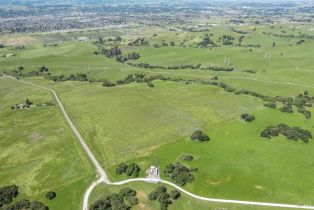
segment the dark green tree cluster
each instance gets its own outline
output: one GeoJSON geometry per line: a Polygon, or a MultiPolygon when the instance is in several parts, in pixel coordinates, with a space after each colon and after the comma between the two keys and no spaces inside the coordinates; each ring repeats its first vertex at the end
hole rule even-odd
{"type": "Polygon", "coordinates": [[[204,131],[199,130],[195,130],[197,131],[194,131],[190,138],[192,139],[190,140],[202,142],[209,141],[210,139],[208,135],[204,133],[202,132],[204,131]]]}
{"type": "Polygon", "coordinates": [[[223,67],[211,66],[207,66],[209,67],[201,68],[201,70],[205,70],[218,71],[222,71],[229,72],[234,71],[234,68],[230,67],[223,67]]]}
{"type": "Polygon", "coordinates": [[[149,41],[147,39],[143,38],[138,38],[133,41],[134,42],[129,43],[129,46],[148,46],[149,45],[149,41]]]}
{"type": "Polygon", "coordinates": [[[133,53],[129,53],[127,57],[128,57],[129,60],[136,60],[140,58],[140,54],[136,52],[131,52],[133,53]]]}
{"type": "Polygon", "coordinates": [[[193,176],[192,172],[197,171],[197,169],[190,169],[180,163],[173,163],[175,164],[170,164],[166,166],[164,171],[164,175],[174,181],[178,184],[182,186],[195,180],[194,176],[193,176]]]}
{"type": "Polygon", "coordinates": [[[72,74],[70,75],[69,80],[74,81],[88,81],[88,76],[86,74],[82,73],[77,73],[76,75],[72,74]]]}
{"type": "Polygon", "coordinates": [[[287,103],[285,104],[280,108],[278,109],[282,112],[289,113],[293,113],[292,103],[291,105],[291,103],[287,103]]]}
{"type": "Polygon", "coordinates": [[[28,109],[33,103],[33,102],[28,99],[28,98],[25,100],[25,104],[28,109]]]}
{"type": "Polygon", "coordinates": [[[0,188],[0,207],[1,207],[8,204],[12,203],[14,198],[15,198],[19,195],[18,186],[14,185],[9,185],[11,186],[5,186],[0,188]]]}
{"type": "Polygon", "coordinates": [[[43,203],[36,201],[30,201],[25,199],[13,203],[13,199],[17,197],[19,194],[19,190],[18,186],[14,185],[9,185],[11,186],[5,186],[0,188],[0,208],[4,210],[49,210],[49,207],[45,206],[43,203]]]}
{"type": "Polygon", "coordinates": [[[171,191],[170,194],[167,192],[167,188],[163,186],[158,186],[155,190],[148,195],[148,199],[151,201],[158,201],[160,204],[160,209],[163,210],[167,210],[169,206],[170,205],[172,204],[174,200],[178,200],[181,196],[180,192],[176,190],[171,191]]]}
{"type": "Polygon", "coordinates": [[[251,122],[255,120],[255,117],[252,115],[246,113],[241,115],[241,119],[245,121],[246,122],[251,122]]]}
{"type": "Polygon", "coordinates": [[[304,41],[306,40],[302,39],[297,42],[295,43],[298,45],[304,44],[306,42],[304,41]]]}
{"type": "Polygon", "coordinates": [[[277,107],[276,103],[274,102],[268,102],[270,103],[265,103],[264,106],[272,109],[276,109],[277,107]]]}
{"type": "Polygon", "coordinates": [[[41,66],[38,71],[39,72],[43,73],[44,72],[48,72],[49,70],[47,67],[43,66],[41,66]]]}
{"type": "Polygon", "coordinates": [[[118,194],[112,194],[108,196],[101,200],[96,201],[91,207],[90,210],[127,210],[131,209],[134,205],[138,204],[138,200],[136,196],[136,191],[130,188],[124,188],[123,190],[122,188],[118,194]]]}
{"type": "Polygon", "coordinates": [[[209,46],[216,46],[216,45],[211,39],[209,35],[208,34],[204,36],[202,41],[197,45],[202,48],[207,48],[209,46]]]}
{"type": "Polygon", "coordinates": [[[103,87],[112,87],[116,86],[115,83],[112,82],[106,79],[105,79],[102,84],[103,87]]]}
{"type": "Polygon", "coordinates": [[[224,35],[219,39],[222,39],[222,44],[225,45],[232,45],[233,43],[234,37],[233,37],[229,35],[224,35]]]}
{"type": "Polygon", "coordinates": [[[132,163],[128,165],[124,163],[119,164],[116,168],[116,174],[120,175],[125,173],[128,176],[132,176],[136,177],[138,176],[141,169],[140,168],[136,163],[132,163]]]}
{"type": "Polygon", "coordinates": [[[4,210],[49,210],[49,207],[44,205],[43,203],[36,201],[31,201],[24,199],[20,201],[18,201],[4,208],[4,210]]]}
{"type": "Polygon", "coordinates": [[[282,38],[292,38],[307,39],[314,39],[314,35],[302,34],[298,35],[290,34],[278,34],[269,32],[265,32],[264,30],[263,34],[274,36],[282,38]]]}
{"type": "Polygon", "coordinates": [[[116,46],[109,49],[103,48],[101,50],[101,54],[105,55],[106,57],[111,58],[116,57],[122,54],[120,47],[119,49],[118,46],[116,46]]]}
{"type": "Polygon", "coordinates": [[[136,60],[140,58],[140,54],[135,52],[131,52],[133,53],[129,53],[127,56],[119,55],[116,57],[116,61],[119,62],[123,63],[129,60],[136,60]]]}
{"type": "Polygon", "coordinates": [[[262,131],[260,135],[265,138],[272,139],[270,138],[279,136],[279,134],[283,135],[287,138],[291,140],[295,140],[296,141],[300,140],[306,143],[311,139],[312,139],[312,135],[310,131],[304,130],[298,127],[289,127],[288,125],[284,124],[280,124],[276,126],[269,126],[262,131]]]}
{"type": "Polygon", "coordinates": [[[60,75],[53,76],[49,73],[44,76],[45,79],[51,80],[55,82],[68,81],[89,81],[89,79],[87,75],[83,73],[71,74],[70,76],[60,75]]]}
{"type": "Polygon", "coordinates": [[[226,72],[234,71],[234,68],[230,67],[217,67],[215,66],[201,67],[201,64],[193,65],[194,64],[181,65],[169,66],[153,65],[146,63],[132,63],[128,62],[127,64],[131,66],[141,68],[158,69],[170,69],[174,70],[187,69],[194,69],[203,70],[220,71],[228,71],[226,72]]]}
{"type": "Polygon", "coordinates": [[[47,198],[45,199],[51,200],[55,199],[57,195],[56,194],[56,193],[52,191],[48,191],[50,192],[47,192],[45,196],[47,198]]]}

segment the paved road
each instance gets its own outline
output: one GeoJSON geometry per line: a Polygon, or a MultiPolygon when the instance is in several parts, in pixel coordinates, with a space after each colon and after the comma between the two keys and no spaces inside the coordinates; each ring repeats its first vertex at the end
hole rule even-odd
{"type": "MultiPolygon", "coordinates": [[[[88,210],[89,202],[89,197],[94,188],[100,183],[104,183],[110,185],[122,185],[133,182],[161,183],[169,185],[194,198],[200,200],[219,203],[226,203],[246,205],[260,206],[273,207],[290,208],[297,209],[305,209],[314,210],[314,206],[296,205],[289,204],[269,203],[259,202],[245,201],[235,200],[219,199],[203,197],[189,192],[175,184],[171,182],[162,179],[140,178],[130,179],[118,182],[110,182],[106,173],[101,166],[85,142],[85,141],[76,128],[67,113],[60,99],[55,91],[51,89],[41,86],[37,85],[33,83],[21,80],[18,80],[10,76],[4,75],[6,77],[10,79],[36,87],[51,92],[57,102],[64,117],[70,128],[73,132],[77,139],[80,143],[91,161],[95,166],[100,177],[98,180],[93,182],[89,187],[85,193],[83,203],[83,210],[88,210]]],[[[289,82],[285,84],[290,84],[289,82]]]]}

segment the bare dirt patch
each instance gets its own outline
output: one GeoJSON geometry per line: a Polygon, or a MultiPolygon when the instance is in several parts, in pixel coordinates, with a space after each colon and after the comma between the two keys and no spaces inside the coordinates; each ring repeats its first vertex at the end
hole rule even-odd
{"type": "Polygon", "coordinates": [[[229,182],[231,180],[231,176],[230,176],[217,180],[208,180],[208,183],[212,185],[219,185],[223,183],[229,182]]]}
{"type": "Polygon", "coordinates": [[[264,191],[265,189],[265,187],[257,185],[254,187],[258,190],[264,191]]]}
{"type": "Polygon", "coordinates": [[[42,137],[39,132],[33,132],[29,135],[29,139],[30,139],[32,143],[35,143],[42,138],[42,137]]]}
{"type": "Polygon", "coordinates": [[[6,37],[0,38],[0,44],[2,44],[6,46],[17,46],[33,44],[37,43],[38,41],[37,39],[29,36],[20,36],[16,37],[6,37]]]}

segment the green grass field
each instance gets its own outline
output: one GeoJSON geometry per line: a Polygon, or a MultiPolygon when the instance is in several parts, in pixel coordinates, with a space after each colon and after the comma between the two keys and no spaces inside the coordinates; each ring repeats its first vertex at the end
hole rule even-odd
{"type": "Polygon", "coordinates": [[[53,98],[48,92],[22,84],[18,82],[0,77],[0,95],[1,101],[0,116],[1,120],[0,125],[0,143],[2,151],[0,158],[1,162],[0,179],[0,186],[5,186],[11,184],[19,185],[21,194],[18,198],[36,199],[46,204],[52,209],[80,209],[83,194],[87,187],[95,176],[94,170],[74,137],[65,123],[58,107],[34,107],[27,110],[11,110],[11,106],[24,101],[27,97],[36,104],[41,103],[54,102],[53,98]],[[57,198],[51,202],[45,199],[45,193],[51,190],[57,192],[57,198]]]}
{"type": "MultiPolygon", "coordinates": [[[[118,193],[121,188],[129,187],[137,191],[137,198],[139,199],[139,203],[133,209],[143,209],[147,210],[160,209],[158,201],[151,202],[148,198],[148,194],[154,190],[158,186],[156,185],[138,182],[137,183],[133,183],[122,186],[112,186],[100,185],[95,188],[90,198],[90,202],[91,204],[98,200],[103,198],[113,193],[118,193]]],[[[179,200],[175,201],[169,206],[169,210],[186,210],[195,209],[218,210],[224,209],[232,210],[267,210],[270,208],[268,207],[254,206],[233,204],[217,203],[202,201],[197,200],[185,195],[181,193],[181,197],[179,200]]],[[[271,209],[275,210],[279,210],[283,208],[272,207],[271,209]]],[[[173,188],[166,186],[169,193],[173,188]]]]}
{"type": "MultiPolygon", "coordinates": [[[[167,164],[179,161],[181,154],[192,154],[195,159],[190,162],[184,162],[187,166],[198,168],[194,182],[183,187],[196,194],[216,198],[297,204],[314,204],[313,191],[314,182],[312,178],[314,161],[312,157],[314,148],[312,140],[308,144],[288,140],[282,136],[268,140],[260,137],[260,133],[266,126],[284,123],[314,132],[314,119],[307,120],[295,110],[292,115],[264,107],[262,100],[248,95],[235,95],[215,86],[164,81],[154,81],[155,88],[150,88],[144,83],[132,83],[111,88],[102,87],[101,83],[77,82],[54,82],[35,77],[25,79],[57,91],[69,114],[99,161],[108,172],[111,180],[124,180],[127,176],[116,176],[115,171],[116,164],[136,162],[142,168],[140,176],[144,176],[144,171],[151,165],[157,165],[163,169],[167,164]],[[213,139],[206,143],[193,142],[188,138],[196,129],[202,129],[213,139]],[[251,113],[257,120],[249,124],[239,120],[242,113],[251,113]]],[[[162,75],[177,78],[209,80],[214,76],[218,76],[218,81],[226,83],[238,89],[248,89],[264,95],[294,97],[307,90],[312,97],[314,93],[314,55],[313,51],[314,41],[309,39],[302,45],[295,45],[299,38],[279,38],[262,32],[281,34],[282,29],[276,25],[273,29],[269,27],[239,27],[238,30],[250,32],[244,37],[243,45],[252,44],[260,44],[261,48],[247,48],[236,46],[226,46],[208,49],[197,48],[196,44],[205,34],[213,33],[212,39],[219,44],[219,37],[225,34],[231,34],[237,43],[238,34],[220,26],[212,28],[210,32],[193,32],[171,33],[163,29],[149,28],[145,30],[133,29],[137,35],[128,35],[121,46],[123,53],[138,51],[142,57],[134,63],[142,62],[165,66],[200,63],[204,66],[225,66],[224,57],[230,57],[231,64],[236,70],[232,72],[221,72],[188,69],[182,70],[146,69],[134,68],[93,52],[98,49],[89,42],[79,42],[71,39],[78,34],[66,34],[61,37],[57,36],[35,35],[40,40],[46,39],[53,42],[59,41],[57,47],[43,47],[37,43],[28,44],[25,50],[12,51],[18,55],[7,58],[0,57],[0,71],[11,71],[20,66],[24,66],[26,72],[38,69],[42,65],[47,66],[51,75],[86,73],[90,79],[108,79],[112,81],[125,78],[128,74],[141,73],[147,75],[162,75]],[[127,46],[127,41],[135,39],[138,34],[148,39],[151,46],[127,46]],[[154,48],[152,44],[161,44],[164,39],[166,43],[174,40],[178,44],[184,41],[187,47],[168,47],[154,48]],[[255,69],[255,74],[242,72],[246,69],[255,69]],[[265,58],[265,53],[272,53],[271,59],[265,58]],[[272,47],[272,42],[276,42],[276,47],[272,47]],[[270,82],[291,83],[282,84],[270,82]]],[[[79,209],[84,191],[95,177],[94,171],[64,121],[57,107],[38,107],[17,112],[10,110],[12,104],[19,103],[29,97],[36,103],[53,102],[53,98],[46,92],[0,77],[1,115],[5,120],[0,123],[0,142],[5,152],[0,156],[1,168],[0,176],[1,184],[15,183],[21,186],[25,197],[35,198],[45,202],[54,209],[79,209]],[[53,188],[62,195],[50,203],[44,200],[44,192],[53,188]],[[8,158],[18,149],[23,155],[16,157],[12,160],[8,158]],[[16,179],[10,178],[20,171],[16,179]]],[[[200,202],[185,196],[170,209],[244,209],[272,209],[200,202]]],[[[144,196],[154,187],[147,184],[131,184],[143,195],[138,209],[157,209],[158,205],[150,203],[144,196]]],[[[100,185],[93,193],[91,201],[119,188],[100,185]]],[[[295,31],[288,25],[282,27],[289,33],[307,33],[306,28],[301,27],[295,31]]],[[[83,36],[96,37],[100,33],[107,33],[98,31],[79,34],[83,36]]],[[[0,49],[0,55],[12,53],[10,48],[0,49]]],[[[109,36],[118,33],[122,36],[124,31],[108,31],[109,36]]],[[[308,108],[312,113],[314,108],[308,108]]]]}

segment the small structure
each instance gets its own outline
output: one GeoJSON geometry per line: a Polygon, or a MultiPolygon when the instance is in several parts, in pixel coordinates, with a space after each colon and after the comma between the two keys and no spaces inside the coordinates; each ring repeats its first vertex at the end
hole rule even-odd
{"type": "Polygon", "coordinates": [[[154,166],[151,166],[149,170],[150,171],[150,175],[154,176],[158,176],[159,175],[159,171],[158,167],[154,166]]]}
{"type": "Polygon", "coordinates": [[[83,42],[87,42],[88,41],[88,37],[78,37],[78,41],[83,42]]]}

